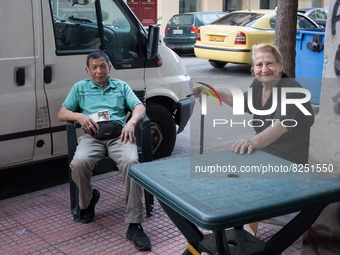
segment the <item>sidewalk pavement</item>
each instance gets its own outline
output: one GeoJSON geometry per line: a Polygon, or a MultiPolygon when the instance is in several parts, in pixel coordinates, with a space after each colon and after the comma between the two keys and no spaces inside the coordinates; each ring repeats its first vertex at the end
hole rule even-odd
{"type": "MultiPolygon", "coordinates": [[[[143,228],[150,238],[152,245],[152,251],[146,252],[138,252],[131,241],[127,240],[125,236],[128,224],[124,222],[125,205],[123,195],[124,190],[121,176],[116,172],[111,172],[93,177],[93,187],[101,191],[101,197],[96,207],[96,221],[89,224],[75,223],[70,213],[69,194],[68,185],[64,185],[5,200],[0,201],[0,255],[10,255],[43,254],[74,255],[78,254],[85,255],[99,254],[114,255],[146,254],[151,255],[170,255],[182,254],[186,248],[186,240],[173,224],[155,199],[154,215],[146,219],[143,228]]],[[[261,240],[266,240],[276,231],[274,226],[260,223],[257,235],[261,240]]],[[[299,255],[301,247],[301,239],[288,248],[283,254],[299,255]]]]}

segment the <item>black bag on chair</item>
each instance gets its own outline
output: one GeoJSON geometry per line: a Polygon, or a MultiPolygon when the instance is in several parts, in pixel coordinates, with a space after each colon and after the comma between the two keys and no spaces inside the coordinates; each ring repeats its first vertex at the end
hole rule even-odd
{"type": "Polygon", "coordinates": [[[100,128],[96,133],[92,134],[93,137],[100,140],[114,139],[119,137],[121,134],[121,133],[123,126],[116,121],[112,120],[107,120],[109,121],[103,121],[97,122],[100,128]]]}

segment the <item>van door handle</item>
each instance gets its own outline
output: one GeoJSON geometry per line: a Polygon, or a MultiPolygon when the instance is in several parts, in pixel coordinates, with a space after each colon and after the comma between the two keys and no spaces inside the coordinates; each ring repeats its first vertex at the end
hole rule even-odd
{"type": "Polygon", "coordinates": [[[25,85],[25,68],[18,68],[16,71],[16,82],[18,86],[22,86],[25,85]]]}
{"type": "Polygon", "coordinates": [[[52,67],[50,66],[46,66],[44,69],[44,80],[45,84],[48,84],[52,82],[52,67]]]}

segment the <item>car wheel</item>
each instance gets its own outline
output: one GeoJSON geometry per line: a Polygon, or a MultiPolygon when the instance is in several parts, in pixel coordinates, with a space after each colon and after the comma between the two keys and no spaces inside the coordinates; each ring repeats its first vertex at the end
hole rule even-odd
{"type": "Polygon", "coordinates": [[[209,60],[209,62],[213,67],[218,68],[222,68],[228,63],[226,62],[218,61],[214,60],[209,60]]]}
{"type": "Polygon", "coordinates": [[[176,126],[175,121],[170,111],[163,106],[155,103],[151,103],[146,106],[146,113],[150,120],[151,124],[152,148],[153,155],[153,159],[164,158],[162,157],[170,156],[173,150],[175,144],[176,138],[176,126]]]}

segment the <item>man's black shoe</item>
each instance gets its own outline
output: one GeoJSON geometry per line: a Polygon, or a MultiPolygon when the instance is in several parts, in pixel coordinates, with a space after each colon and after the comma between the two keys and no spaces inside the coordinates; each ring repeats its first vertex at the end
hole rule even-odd
{"type": "Polygon", "coordinates": [[[142,226],[139,224],[130,224],[126,234],[126,236],[129,240],[133,241],[135,246],[139,251],[150,250],[151,250],[151,245],[150,241],[148,237],[143,230],[142,226]]]}
{"type": "Polygon", "coordinates": [[[94,221],[95,213],[95,206],[97,202],[98,202],[100,197],[100,193],[97,189],[93,189],[92,192],[92,198],[89,205],[86,209],[81,209],[79,212],[79,218],[81,223],[85,223],[86,224],[94,221]]]}

